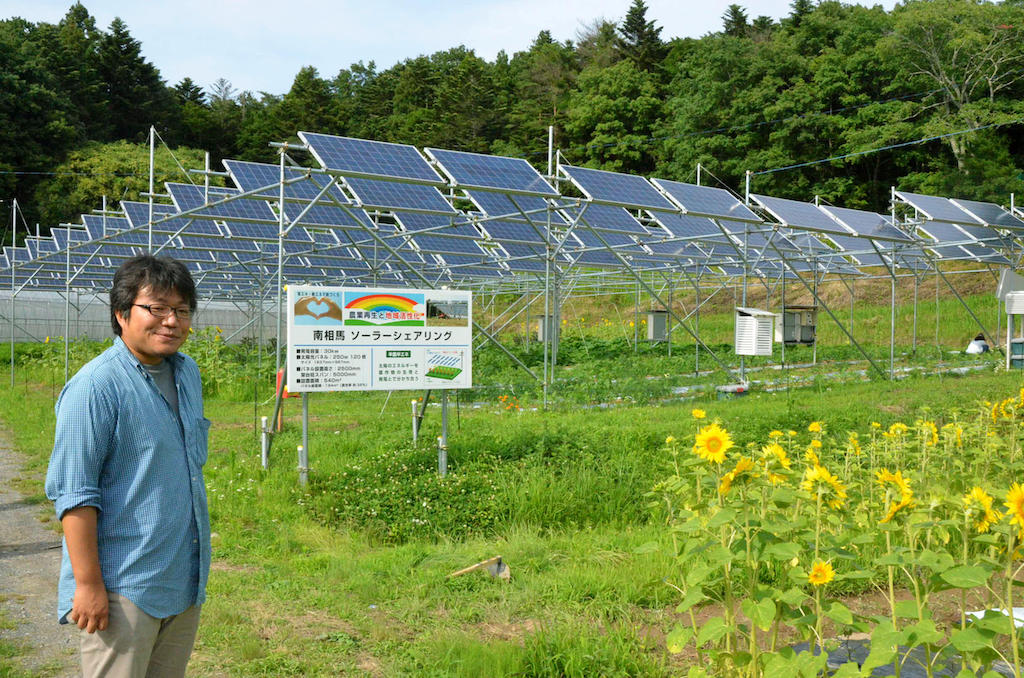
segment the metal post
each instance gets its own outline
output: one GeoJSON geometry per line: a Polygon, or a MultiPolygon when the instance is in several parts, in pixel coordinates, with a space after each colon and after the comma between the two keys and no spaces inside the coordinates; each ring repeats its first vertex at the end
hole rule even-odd
{"type": "Polygon", "coordinates": [[[918,305],[919,283],[919,277],[916,271],[914,273],[914,292],[913,315],[912,344],[911,354],[916,356],[916,344],[918,324],[918,305]]]}
{"type": "Polygon", "coordinates": [[[640,323],[639,314],[640,283],[638,281],[636,285],[635,297],[634,320],[634,354],[638,354],[639,326],[640,323]]]}
{"type": "Polygon", "coordinates": [[[261,466],[266,471],[269,467],[269,438],[270,432],[268,428],[268,417],[264,416],[261,419],[261,466]]]}
{"type": "Polygon", "coordinates": [[[65,281],[65,316],[64,331],[65,335],[64,342],[64,383],[66,384],[69,378],[69,348],[70,326],[70,253],[71,249],[70,236],[70,227],[68,227],[68,237],[66,254],[65,281]]]}
{"type": "Polygon", "coordinates": [[[12,225],[11,229],[12,237],[11,274],[10,326],[10,387],[13,389],[15,385],[15,298],[17,257],[16,250],[16,224],[17,200],[15,197],[12,202],[12,225]]]}
{"type": "Polygon", "coordinates": [[[149,165],[148,222],[147,226],[148,238],[148,245],[147,252],[152,254],[152,229],[154,202],[155,178],[155,127],[151,126],[150,131],[149,165]]]}
{"type": "Polygon", "coordinates": [[[279,223],[278,246],[277,293],[277,311],[276,358],[275,375],[281,371],[281,355],[283,312],[283,241],[285,214],[284,206],[285,166],[284,149],[280,149],[279,182],[279,223]]]}
{"type": "Polygon", "coordinates": [[[305,487],[308,483],[309,462],[308,457],[308,421],[309,417],[308,392],[302,392],[302,440],[303,444],[298,448],[298,460],[299,482],[301,486],[305,487]]]}
{"type": "Polygon", "coordinates": [[[418,441],[418,429],[417,402],[414,398],[411,402],[412,412],[412,440],[415,447],[418,441]]]}
{"type": "MultiPolygon", "coordinates": [[[[666,330],[668,345],[668,357],[671,358],[672,352],[672,324],[673,318],[670,313],[666,318],[667,327],[666,330]]],[[[673,289],[670,287],[668,296],[669,306],[671,309],[673,301],[673,289]]]]}
{"type": "Polygon", "coordinates": [[[448,425],[448,390],[442,390],[442,426],[441,435],[438,439],[439,446],[438,451],[438,472],[444,478],[447,474],[447,468],[448,464],[447,453],[447,449],[448,439],[447,435],[448,425]]]}

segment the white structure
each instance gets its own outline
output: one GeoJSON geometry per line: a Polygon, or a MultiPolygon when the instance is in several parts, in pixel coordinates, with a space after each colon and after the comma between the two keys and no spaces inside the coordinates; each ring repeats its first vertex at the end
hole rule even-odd
{"type": "Polygon", "coordinates": [[[774,333],[774,322],[777,314],[764,310],[744,307],[737,307],[735,321],[735,351],[737,355],[757,355],[768,356],[772,354],[774,333]]]}

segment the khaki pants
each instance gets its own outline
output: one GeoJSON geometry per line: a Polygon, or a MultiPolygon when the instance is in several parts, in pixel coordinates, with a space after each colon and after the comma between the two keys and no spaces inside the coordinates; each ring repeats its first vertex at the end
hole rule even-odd
{"type": "Polygon", "coordinates": [[[116,593],[108,593],[109,603],[108,629],[91,634],[81,631],[80,640],[83,678],[182,678],[193,647],[199,622],[200,606],[194,606],[177,615],[162,620],[148,615],[126,598],[116,593]]]}

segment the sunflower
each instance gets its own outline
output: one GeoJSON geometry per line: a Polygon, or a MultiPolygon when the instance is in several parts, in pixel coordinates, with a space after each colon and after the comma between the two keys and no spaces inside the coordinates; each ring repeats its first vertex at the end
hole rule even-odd
{"type": "Polygon", "coordinates": [[[934,422],[925,420],[918,420],[916,423],[921,434],[925,440],[925,444],[929,446],[933,446],[937,444],[938,440],[938,430],[934,422]]]}
{"type": "Polygon", "coordinates": [[[762,448],[762,457],[769,461],[773,459],[785,469],[791,469],[791,463],[784,448],[776,442],[772,442],[762,448]]]}
{"type": "Polygon", "coordinates": [[[899,491],[901,496],[912,496],[913,492],[909,484],[909,480],[904,478],[901,471],[898,470],[894,473],[884,468],[876,472],[876,480],[884,489],[890,485],[899,491]]]}
{"type": "Polygon", "coordinates": [[[706,413],[704,410],[695,408],[691,411],[691,415],[693,418],[698,420],[706,418],[706,413]]]}
{"type": "Polygon", "coordinates": [[[835,571],[829,562],[817,560],[813,564],[811,570],[808,576],[808,580],[813,586],[818,587],[833,581],[835,577],[835,571]]]}
{"type": "Polygon", "coordinates": [[[848,452],[852,453],[859,457],[862,453],[862,448],[859,441],[859,435],[855,432],[850,432],[848,439],[848,443],[847,448],[848,452]]]}
{"type": "Polygon", "coordinates": [[[837,509],[841,508],[847,497],[846,487],[822,465],[815,465],[806,469],[800,489],[812,494],[820,494],[823,500],[830,508],[837,509]]]}
{"type": "Polygon", "coordinates": [[[751,472],[754,467],[754,463],[752,459],[748,457],[741,457],[733,469],[722,476],[718,490],[720,495],[726,495],[730,490],[733,484],[744,479],[748,479],[754,476],[751,472]]]}
{"type": "Polygon", "coordinates": [[[783,437],[784,435],[781,430],[772,430],[769,434],[769,438],[775,440],[783,437]]]}
{"type": "Polygon", "coordinates": [[[996,523],[1001,517],[1001,513],[991,507],[994,499],[984,491],[981,487],[975,486],[972,490],[963,496],[965,511],[969,518],[973,518],[976,530],[980,533],[987,532],[992,524],[996,523]]]}
{"type": "Polygon", "coordinates": [[[812,421],[808,427],[808,431],[812,433],[820,433],[822,430],[822,426],[821,422],[817,421],[812,421]]]}
{"type": "Polygon", "coordinates": [[[726,453],[734,444],[728,432],[715,422],[702,428],[696,437],[695,452],[703,459],[710,462],[720,464],[724,462],[726,453]]]}
{"type": "Polygon", "coordinates": [[[1005,506],[1009,509],[1007,514],[1010,516],[1010,524],[1018,526],[1020,532],[1024,534],[1024,490],[1019,483],[1014,482],[1011,486],[1006,498],[1005,506]]]}
{"type": "Polygon", "coordinates": [[[818,455],[814,446],[809,446],[806,450],[804,455],[804,459],[812,466],[816,466],[820,465],[820,459],[818,455]]]}
{"type": "Polygon", "coordinates": [[[666,445],[670,445],[676,441],[675,437],[671,435],[667,437],[665,441],[666,445]]]}
{"type": "Polygon", "coordinates": [[[909,429],[907,425],[901,422],[896,422],[890,426],[887,432],[883,433],[883,435],[889,438],[899,438],[906,434],[909,429]]]}

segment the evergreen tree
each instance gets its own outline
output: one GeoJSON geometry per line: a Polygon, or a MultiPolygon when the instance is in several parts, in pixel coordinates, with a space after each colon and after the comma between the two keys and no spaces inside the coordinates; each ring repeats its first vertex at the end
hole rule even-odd
{"type": "Polygon", "coordinates": [[[795,28],[799,27],[804,18],[813,11],[814,7],[813,0],[793,0],[790,4],[791,12],[789,16],[791,25],[795,28]]]}
{"type": "Polygon", "coordinates": [[[616,24],[601,18],[583,26],[576,32],[576,53],[582,68],[594,67],[599,68],[605,68],[615,63],[621,57],[618,48],[619,39],[616,24]]]}
{"type": "Polygon", "coordinates": [[[144,59],[141,52],[141,44],[131,36],[125,23],[119,18],[115,18],[99,44],[99,72],[105,84],[109,118],[111,125],[111,138],[139,140],[146,137],[150,125],[164,127],[173,114],[173,100],[156,67],[144,59]]]}
{"type": "Polygon", "coordinates": [[[746,10],[741,6],[737,4],[730,4],[722,18],[723,20],[723,32],[727,35],[735,37],[745,37],[749,26],[748,16],[746,10]]]}
{"type": "Polygon", "coordinates": [[[664,57],[665,53],[665,46],[660,37],[661,27],[656,27],[654,21],[648,21],[646,17],[647,7],[643,0],[633,0],[631,5],[620,27],[617,45],[621,55],[635,63],[639,69],[650,72],[655,69],[664,57]]]}

